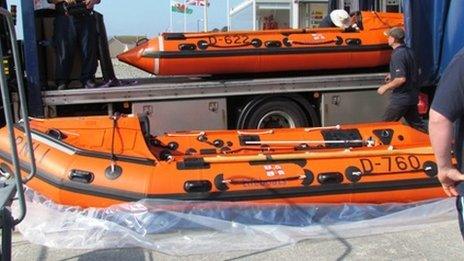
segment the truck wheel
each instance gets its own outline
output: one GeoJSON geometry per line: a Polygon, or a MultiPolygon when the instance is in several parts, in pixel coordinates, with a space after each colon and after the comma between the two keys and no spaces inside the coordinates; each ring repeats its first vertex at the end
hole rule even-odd
{"type": "Polygon", "coordinates": [[[251,107],[244,119],[239,125],[238,127],[242,129],[255,129],[278,128],[292,128],[308,126],[312,126],[305,111],[297,103],[290,99],[282,98],[274,98],[269,100],[265,100],[251,107]]]}

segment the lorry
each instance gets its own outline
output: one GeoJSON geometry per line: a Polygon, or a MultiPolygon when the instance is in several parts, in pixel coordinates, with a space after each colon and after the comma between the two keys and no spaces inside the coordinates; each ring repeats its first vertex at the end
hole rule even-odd
{"type": "MultiPolygon", "coordinates": [[[[378,95],[375,90],[383,82],[387,68],[357,71],[332,71],[270,75],[233,77],[154,77],[127,82],[132,83],[105,89],[74,89],[59,91],[49,88],[53,79],[53,51],[50,45],[54,12],[49,9],[35,10],[33,1],[21,0],[24,38],[21,44],[23,53],[28,91],[30,115],[38,117],[48,117],[105,114],[111,114],[117,111],[128,114],[148,113],[153,134],[188,129],[237,129],[318,126],[324,126],[343,123],[367,122],[380,120],[389,98],[378,95]]],[[[442,58],[437,42],[432,41],[430,34],[418,33],[422,30],[433,30],[436,23],[425,29],[422,24],[414,24],[408,17],[415,15],[425,15],[414,1],[404,0],[402,9],[406,16],[406,28],[415,33],[408,36],[411,46],[415,47],[425,42],[430,43],[434,54],[429,56],[429,48],[414,48],[422,63],[422,76],[432,75],[431,70],[440,71],[444,65],[427,59],[442,58]],[[434,68],[427,66],[431,62],[440,68],[434,68]]],[[[103,78],[108,81],[116,77],[109,55],[107,38],[102,15],[97,13],[99,45],[99,57],[103,78]]],[[[382,6],[372,1],[360,1],[360,8],[379,10],[382,6]]],[[[344,1],[328,1],[330,7],[343,7],[344,1]]],[[[444,9],[457,1],[439,1],[444,9]]],[[[433,85],[437,80],[429,79],[424,82],[424,86],[433,85]]],[[[442,14],[440,22],[447,20],[442,14]]],[[[433,94],[432,90],[426,89],[426,93],[433,94]]],[[[76,69],[73,75],[79,75],[76,69]]]]}
{"type": "MultiPolygon", "coordinates": [[[[315,126],[322,126],[345,123],[376,121],[381,118],[388,99],[377,94],[376,89],[384,79],[386,68],[379,68],[360,71],[341,71],[264,75],[259,76],[251,75],[221,78],[217,77],[153,77],[145,79],[137,79],[137,83],[104,89],[73,89],[60,91],[48,88],[53,81],[53,51],[50,45],[52,33],[53,10],[34,10],[33,1],[22,0],[21,4],[24,36],[22,46],[29,98],[29,107],[31,115],[37,117],[50,117],[80,115],[111,114],[117,111],[128,114],[148,113],[152,129],[159,133],[170,131],[192,129],[237,129],[315,126]]],[[[96,14],[98,23],[99,41],[99,57],[103,78],[109,80],[115,77],[109,56],[107,38],[102,15],[96,14]]]]}
{"type": "MultiPolygon", "coordinates": [[[[36,14],[33,7],[33,1],[22,0],[22,4],[25,40],[17,45],[22,46],[24,63],[26,67],[24,75],[19,65],[19,56],[11,32],[12,22],[5,19],[10,16],[4,9],[0,9],[0,39],[2,63],[0,68],[5,117],[9,123],[12,159],[16,163],[14,179],[1,180],[0,195],[0,226],[2,230],[1,260],[11,260],[11,229],[24,218],[25,212],[24,196],[18,168],[19,164],[13,134],[11,107],[27,116],[22,80],[26,78],[28,90],[30,115],[42,117],[109,112],[121,109],[131,113],[150,112],[157,117],[164,112],[168,120],[182,122],[181,128],[205,128],[209,122],[189,122],[188,117],[194,118],[198,113],[201,118],[210,118],[212,113],[218,113],[217,117],[210,120],[219,122],[216,127],[262,127],[268,126],[267,118],[283,118],[282,126],[296,127],[304,124],[321,125],[331,124],[338,117],[345,121],[356,121],[352,115],[372,101],[370,95],[383,78],[383,73],[350,74],[261,78],[251,79],[193,79],[183,78],[146,80],[135,86],[124,86],[103,90],[79,90],[57,91],[44,89],[39,56],[36,25],[36,14]],[[17,191],[20,202],[21,212],[19,217],[13,218],[9,209],[17,191]],[[15,105],[10,106],[9,91],[6,87],[17,88],[11,94],[16,101],[15,105]],[[182,111],[182,104],[185,104],[188,114],[182,111]],[[182,117],[177,119],[179,110],[182,117]],[[19,101],[22,109],[17,108],[19,101]],[[340,108],[350,108],[344,111],[340,108]]],[[[464,46],[464,28],[458,24],[463,18],[464,1],[458,0],[440,0],[420,1],[404,0],[403,4],[408,42],[418,58],[421,70],[421,83],[431,99],[434,88],[443,72],[455,53],[464,46]]],[[[32,177],[35,170],[33,157],[30,168],[32,177]]],[[[111,76],[111,67],[106,67],[106,78],[111,76]]],[[[379,104],[366,106],[370,113],[379,104]]],[[[0,0],[0,7],[7,8],[6,0],[0,0]]],[[[29,135],[29,153],[33,156],[33,150],[29,135]]],[[[160,116],[155,122],[161,128],[163,123],[160,116]]],[[[14,172],[0,168],[2,175],[14,172]]],[[[368,2],[379,2],[366,0],[364,4],[370,6],[368,2]]],[[[273,124],[281,120],[269,120],[273,124]]]]}

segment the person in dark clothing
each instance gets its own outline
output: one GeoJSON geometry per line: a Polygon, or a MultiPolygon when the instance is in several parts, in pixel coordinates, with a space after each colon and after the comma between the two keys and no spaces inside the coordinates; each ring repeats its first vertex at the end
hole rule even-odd
{"type": "Polygon", "coordinates": [[[101,2],[99,0],[53,0],[57,15],[54,21],[54,33],[53,40],[55,49],[56,59],[55,81],[58,90],[63,90],[68,88],[76,47],[79,47],[82,54],[81,80],[82,84],[85,88],[93,88],[97,87],[94,80],[97,67],[97,42],[96,21],[93,15],[93,6],[101,2]]]}
{"type": "Polygon", "coordinates": [[[403,28],[396,27],[389,30],[388,34],[388,44],[394,49],[391,56],[390,67],[390,72],[385,79],[386,83],[378,88],[377,92],[382,95],[391,90],[390,104],[389,104],[383,117],[383,121],[397,121],[404,117],[407,122],[413,127],[426,133],[427,129],[425,124],[422,120],[419,115],[417,106],[419,94],[419,89],[417,85],[418,71],[417,65],[412,51],[404,45],[404,40],[405,34],[403,28]]]}
{"type": "Polygon", "coordinates": [[[324,17],[319,24],[318,28],[332,28],[337,27],[332,21],[330,15],[328,15],[324,17]]]}
{"type": "Polygon", "coordinates": [[[464,149],[464,48],[457,53],[444,72],[441,78],[434,97],[429,115],[429,127],[431,144],[435,154],[438,168],[438,178],[441,183],[445,193],[449,196],[457,196],[456,206],[458,211],[458,217],[461,234],[464,239],[464,218],[463,214],[464,192],[464,174],[464,167],[463,163],[464,149]],[[454,137],[454,154],[458,164],[456,169],[452,162],[452,151],[453,135],[454,137]]]}

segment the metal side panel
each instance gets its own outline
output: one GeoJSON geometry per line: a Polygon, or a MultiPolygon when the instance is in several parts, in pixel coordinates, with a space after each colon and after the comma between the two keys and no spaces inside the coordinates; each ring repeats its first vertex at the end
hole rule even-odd
{"type": "Polygon", "coordinates": [[[178,77],[158,77],[147,79],[139,79],[135,85],[117,87],[100,89],[76,89],[60,91],[46,91],[42,92],[43,103],[47,106],[59,105],[82,104],[101,103],[124,102],[147,102],[157,100],[207,98],[266,94],[310,92],[316,91],[323,92],[329,91],[362,90],[377,88],[382,82],[386,73],[370,73],[368,74],[355,74],[335,75],[288,77],[249,79],[233,79],[223,80],[182,78],[178,77]]]}
{"type": "Polygon", "coordinates": [[[194,100],[170,101],[159,101],[137,102],[132,104],[132,112],[135,114],[147,112],[149,116],[151,134],[161,134],[167,132],[183,131],[187,125],[189,130],[220,129],[227,129],[227,108],[226,99],[196,99],[194,100]]]}
{"type": "Polygon", "coordinates": [[[389,102],[389,96],[387,95],[382,96],[377,94],[376,90],[367,90],[363,91],[339,92],[322,94],[321,105],[321,122],[323,126],[327,126],[339,124],[370,122],[380,121],[389,102]]]}

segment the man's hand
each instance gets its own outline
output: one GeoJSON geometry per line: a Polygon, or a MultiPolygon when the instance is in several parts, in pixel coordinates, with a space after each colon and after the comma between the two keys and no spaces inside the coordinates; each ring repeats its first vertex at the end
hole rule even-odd
{"type": "Polygon", "coordinates": [[[377,91],[378,94],[383,95],[388,89],[386,85],[383,85],[379,87],[377,91]]]}
{"type": "Polygon", "coordinates": [[[455,187],[457,183],[464,180],[464,176],[454,167],[453,167],[451,150],[454,130],[453,123],[445,116],[431,108],[429,114],[429,135],[431,143],[435,156],[438,168],[438,178],[445,192],[449,196],[457,196],[458,194],[455,187]]]}
{"type": "Polygon", "coordinates": [[[73,4],[77,1],[75,0],[53,0],[53,2],[52,0],[53,4],[58,4],[64,2],[66,2],[68,4],[73,4]]]}
{"type": "Polygon", "coordinates": [[[387,83],[391,81],[391,74],[387,74],[385,77],[384,81],[387,83]]]}
{"type": "Polygon", "coordinates": [[[404,77],[397,77],[399,78],[395,78],[387,83],[379,87],[377,91],[379,93],[377,94],[383,95],[386,91],[395,89],[402,86],[406,83],[406,78],[404,77]]]}
{"type": "Polygon", "coordinates": [[[94,6],[95,5],[100,3],[100,0],[85,0],[86,8],[88,9],[92,9],[94,6]]]}
{"type": "Polygon", "coordinates": [[[439,169],[438,176],[439,181],[442,185],[443,189],[447,196],[451,197],[460,195],[456,189],[456,186],[459,182],[464,181],[464,175],[454,168],[450,168],[448,169],[439,169]]]}

